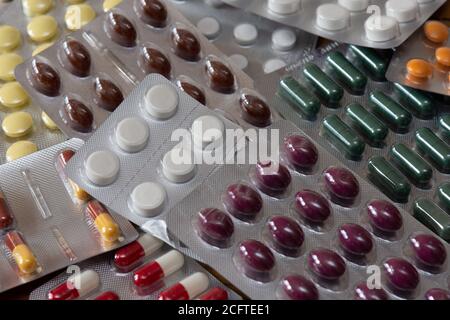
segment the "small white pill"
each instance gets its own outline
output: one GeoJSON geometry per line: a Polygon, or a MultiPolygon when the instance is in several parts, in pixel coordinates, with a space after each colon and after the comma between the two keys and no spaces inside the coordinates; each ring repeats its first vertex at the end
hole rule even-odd
{"type": "Polygon", "coordinates": [[[336,4],[331,3],[325,4],[319,6],[316,11],[316,23],[320,28],[331,31],[335,31],[343,29],[349,25],[350,19],[350,14],[348,10],[336,4]]]}
{"type": "Polygon", "coordinates": [[[414,0],[389,0],[385,3],[386,9],[386,15],[395,18],[398,22],[402,23],[409,22],[416,19],[419,12],[419,8],[418,3],[414,0]]]}
{"type": "Polygon", "coordinates": [[[236,41],[237,42],[242,45],[250,45],[254,43],[257,39],[258,35],[258,31],[257,29],[254,25],[247,23],[237,25],[234,29],[233,34],[236,41]]]}
{"type": "Polygon", "coordinates": [[[379,42],[387,41],[392,39],[396,37],[398,33],[398,24],[397,20],[391,17],[383,16],[370,16],[366,21],[364,25],[367,38],[372,41],[379,42]]]}
{"type": "Polygon", "coordinates": [[[90,154],[85,163],[85,169],[86,177],[93,183],[99,186],[105,186],[113,183],[116,179],[119,172],[120,164],[118,157],[113,153],[109,151],[97,151],[90,154]]]}
{"type": "Polygon", "coordinates": [[[214,143],[215,147],[216,146],[220,145],[224,136],[225,128],[223,121],[217,117],[209,115],[205,115],[198,118],[194,121],[191,127],[192,139],[195,146],[199,148],[204,149],[210,145],[214,143]]]}
{"type": "Polygon", "coordinates": [[[246,68],[248,68],[247,67],[249,63],[248,59],[243,55],[239,54],[234,54],[230,56],[229,57],[230,62],[240,69],[242,70],[246,68]]]}
{"type": "Polygon", "coordinates": [[[162,167],[163,175],[170,181],[176,183],[184,183],[192,179],[195,175],[196,165],[191,161],[184,161],[182,154],[184,152],[191,152],[189,151],[183,150],[182,151],[180,147],[176,147],[165,154],[162,161],[162,167]]]}
{"type": "Polygon", "coordinates": [[[157,215],[161,213],[164,207],[167,195],[165,189],[160,184],[151,182],[145,182],[135,187],[130,196],[132,208],[138,214],[145,217],[152,217],[157,215]]]}
{"type": "Polygon", "coordinates": [[[177,109],[179,100],[178,93],[172,86],[163,84],[164,85],[156,85],[149,89],[145,96],[145,108],[148,113],[153,117],[157,119],[163,120],[172,117],[175,113],[177,109]]]}
{"type": "Polygon", "coordinates": [[[353,12],[357,12],[361,11],[366,10],[369,4],[369,0],[338,0],[338,4],[348,10],[353,12]]]}
{"type": "Polygon", "coordinates": [[[211,39],[215,38],[219,35],[221,28],[220,24],[218,20],[212,17],[205,17],[198,21],[197,26],[198,29],[203,35],[209,39],[211,39]]]}
{"type": "Polygon", "coordinates": [[[149,138],[149,129],[146,123],[142,119],[136,118],[126,118],[119,122],[116,128],[115,135],[117,145],[124,151],[130,153],[138,152],[142,150],[146,145],[149,138]]]}
{"type": "Polygon", "coordinates": [[[283,15],[287,15],[292,14],[298,11],[300,8],[301,1],[299,0],[269,0],[268,3],[268,9],[273,12],[277,14],[283,15]]]}
{"type": "Polygon", "coordinates": [[[265,74],[269,74],[286,66],[286,62],[280,59],[275,58],[273,59],[267,60],[264,65],[263,68],[265,74]]]}
{"type": "Polygon", "coordinates": [[[294,47],[297,40],[296,33],[289,29],[281,28],[283,29],[278,29],[273,32],[272,35],[272,45],[275,50],[285,51],[289,51],[290,50],[294,47]]]}

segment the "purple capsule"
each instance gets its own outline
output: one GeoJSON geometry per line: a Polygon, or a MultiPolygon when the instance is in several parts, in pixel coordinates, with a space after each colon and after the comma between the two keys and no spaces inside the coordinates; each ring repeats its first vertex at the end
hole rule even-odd
{"type": "Polygon", "coordinates": [[[366,282],[362,282],[355,287],[355,292],[354,299],[357,300],[387,300],[389,299],[388,295],[384,289],[380,288],[379,289],[375,288],[371,289],[368,287],[366,282]]]}
{"type": "Polygon", "coordinates": [[[410,244],[413,250],[416,259],[420,263],[426,266],[435,267],[441,267],[445,262],[447,255],[446,249],[440,240],[435,237],[431,235],[423,234],[419,234],[411,237],[410,240],[410,244]]]}
{"type": "Polygon", "coordinates": [[[327,199],[318,193],[310,190],[302,190],[297,193],[295,197],[295,201],[294,206],[295,210],[300,217],[312,222],[317,223],[322,223],[327,220],[331,213],[331,209],[327,199]]]}
{"type": "Polygon", "coordinates": [[[345,262],[341,256],[335,252],[328,249],[321,248],[319,249],[315,249],[310,252],[307,259],[307,262],[310,269],[315,275],[326,280],[337,280],[344,275],[346,270],[346,266],[345,262]]]}
{"type": "Polygon", "coordinates": [[[207,208],[202,210],[198,213],[197,222],[197,229],[200,237],[206,242],[214,246],[221,248],[227,247],[229,244],[232,236],[234,232],[234,226],[232,221],[230,217],[226,214],[220,210],[215,208],[207,208]]]}
{"type": "Polygon", "coordinates": [[[383,200],[372,200],[367,206],[367,212],[370,224],[378,231],[386,233],[394,233],[402,228],[403,222],[402,216],[399,210],[391,203],[387,201],[383,200]]]}
{"type": "Polygon", "coordinates": [[[416,269],[412,264],[405,260],[400,258],[390,258],[383,263],[384,269],[387,279],[389,285],[394,289],[399,290],[403,292],[407,292],[414,291],[417,287],[420,280],[419,275],[416,269]]]}
{"type": "Polygon", "coordinates": [[[299,135],[292,135],[284,138],[284,153],[286,157],[289,162],[296,170],[304,172],[310,172],[318,161],[318,153],[317,149],[313,143],[307,138],[299,135]]]}
{"type": "Polygon", "coordinates": [[[253,221],[262,210],[263,202],[262,198],[258,192],[251,187],[245,184],[237,183],[238,184],[233,184],[228,187],[223,197],[223,202],[229,213],[235,217],[241,220],[246,221],[253,221]]]}
{"type": "Polygon", "coordinates": [[[237,257],[246,276],[257,281],[266,282],[271,281],[271,273],[275,266],[275,258],[273,254],[269,248],[261,242],[254,240],[245,240],[239,244],[238,255],[237,257]]]}
{"type": "Polygon", "coordinates": [[[345,168],[332,166],[325,170],[324,175],[324,180],[326,189],[330,195],[332,201],[337,204],[347,207],[352,206],[355,200],[359,193],[359,183],[354,174],[345,168]]]}
{"type": "Polygon", "coordinates": [[[373,241],[371,236],[369,232],[359,225],[350,223],[349,224],[345,224],[339,227],[338,232],[338,237],[340,245],[345,252],[353,255],[362,256],[366,255],[372,251],[373,247],[373,241]]]}
{"type": "Polygon", "coordinates": [[[282,293],[287,299],[294,300],[318,300],[319,296],[318,291],[316,287],[311,281],[304,277],[299,275],[291,275],[284,277],[281,281],[282,293]]]}
{"type": "Polygon", "coordinates": [[[429,290],[425,293],[425,299],[428,300],[450,300],[450,292],[446,290],[438,288],[434,288],[429,290]]]}
{"type": "Polygon", "coordinates": [[[297,256],[304,241],[304,234],[300,226],[296,221],[289,217],[283,216],[272,216],[267,223],[267,227],[270,237],[270,241],[274,249],[279,252],[287,256],[297,256]]]}
{"type": "Polygon", "coordinates": [[[292,180],[291,175],[289,171],[284,165],[280,164],[276,164],[273,162],[269,161],[267,162],[259,162],[256,167],[254,178],[254,182],[259,189],[266,194],[270,196],[276,197],[280,196],[285,193],[289,186],[292,180]]]}

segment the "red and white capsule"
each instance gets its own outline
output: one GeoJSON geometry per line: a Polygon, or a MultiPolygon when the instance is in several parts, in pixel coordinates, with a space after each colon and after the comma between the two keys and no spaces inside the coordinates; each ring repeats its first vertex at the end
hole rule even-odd
{"type": "Polygon", "coordinates": [[[193,274],[182,280],[168,289],[160,293],[158,300],[189,300],[193,299],[199,295],[203,292],[206,291],[209,285],[209,279],[206,273],[198,272],[193,274]]]}
{"type": "Polygon", "coordinates": [[[79,298],[84,297],[98,288],[100,284],[100,279],[98,274],[93,270],[89,269],[71,276],[66,281],[50,291],[49,290],[48,297],[49,300],[71,300],[79,298]]]}
{"type": "Polygon", "coordinates": [[[111,291],[106,291],[97,296],[94,300],[107,300],[109,301],[120,300],[120,298],[115,292],[111,291]]]}
{"type": "Polygon", "coordinates": [[[225,290],[219,287],[216,287],[209,290],[200,296],[197,300],[228,300],[228,292],[225,290]]]}

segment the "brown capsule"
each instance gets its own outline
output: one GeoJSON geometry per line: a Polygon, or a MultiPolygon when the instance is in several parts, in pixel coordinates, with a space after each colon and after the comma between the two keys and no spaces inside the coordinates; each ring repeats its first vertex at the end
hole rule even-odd
{"type": "Polygon", "coordinates": [[[45,63],[34,60],[33,59],[31,67],[31,81],[32,85],[36,90],[45,95],[50,96],[56,96],[59,94],[61,82],[58,73],[49,65],[45,63]]]}
{"type": "Polygon", "coordinates": [[[146,73],[150,74],[151,73],[156,73],[160,74],[169,79],[171,71],[171,66],[170,62],[166,56],[162,52],[158,50],[153,48],[145,47],[142,53],[143,67],[146,73]]]}
{"type": "Polygon", "coordinates": [[[108,80],[104,79],[96,78],[94,87],[95,95],[95,101],[97,105],[101,108],[106,110],[112,112],[121,104],[124,99],[123,95],[120,89],[112,82],[108,80]]]}
{"type": "Polygon", "coordinates": [[[68,124],[73,130],[84,133],[88,133],[92,130],[93,120],[93,115],[91,111],[81,102],[75,99],[69,99],[65,98],[64,113],[68,124]]]}
{"type": "Polygon", "coordinates": [[[265,127],[271,124],[271,111],[267,104],[263,100],[256,96],[247,94],[241,95],[240,102],[242,118],[247,122],[258,127],[265,127]]]}
{"type": "Polygon", "coordinates": [[[184,81],[180,81],[179,80],[178,85],[181,90],[189,95],[203,105],[207,104],[206,103],[206,98],[202,90],[196,86],[188,82],[184,81]]]}
{"type": "Polygon", "coordinates": [[[63,49],[67,63],[66,66],[67,70],[76,76],[80,77],[84,77],[88,76],[90,71],[91,61],[90,55],[86,47],[79,42],[75,40],[71,40],[63,42],[63,49]]]}
{"type": "Polygon", "coordinates": [[[209,80],[209,86],[214,90],[221,93],[228,94],[233,93],[235,89],[235,80],[234,76],[232,72],[226,65],[219,61],[210,59],[206,61],[206,65],[205,67],[207,76],[209,80]]]}
{"type": "Polygon", "coordinates": [[[131,21],[123,15],[111,12],[107,15],[106,26],[107,30],[109,37],[110,35],[111,40],[122,46],[127,47],[133,47],[136,45],[137,33],[135,28],[131,21]]]}
{"type": "Polygon", "coordinates": [[[139,13],[141,20],[145,22],[145,23],[154,27],[159,28],[165,27],[167,19],[168,13],[167,15],[167,10],[165,6],[161,1],[157,0],[139,0],[140,9],[140,13],[139,13]]]}
{"type": "Polygon", "coordinates": [[[197,61],[199,58],[201,47],[199,42],[195,35],[191,32],[185,29],[179,28],[174,28],[171,34],[171,37],[173,44],[175,52],[178,56],[186,60],[193,61],[197,61]]]}

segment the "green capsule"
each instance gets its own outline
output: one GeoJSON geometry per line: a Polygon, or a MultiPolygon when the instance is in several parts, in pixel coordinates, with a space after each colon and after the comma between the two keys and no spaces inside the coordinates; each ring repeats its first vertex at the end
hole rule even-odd
{"type": "Polygon", "coordinates": [[[416,201],[414,205],[413,213],[414,217],[445,240],[450,242],[450,215],[448,214],[433,202],[429,199],[421,198],[416,201]]]}
{"type": "Polygon", "coordinates": [[[299,109],[305,115],[309,118],[312,118],[316,116],[320,109],[321,104],[320,101],[296,80],[292,77],[289,76],[281,80],[279,88],[279,94],[288,102],[299,109]]]}
{"type": "Polygon", "coordinates": [[[393,145],[390,152],[392,159],[406,176],[407,176],[416,184],[420,186],[424,186],[428,185],[433,175],[433,171],[431,167],[417,154],[412,150],[405,145],[401,143],[393,145]]]}
{"type": "Polygon", "coordinates": [[[350,49],[361,63],[366,70],[370,72],[375,79],[380,80],[384,80],[387,69],[389,65],[387,61],[380,56],[376,51],[370,48],[361,47],[353,45],[350,45],[350,49]]]}
{"type": "Polygon", "coordinates": [[[446,173],[450,171],[450,146],[448,145],[429,129],[424,127],[417,130],[415,136],[416,144],[422,153],[423,152],[426,156],[432,160],[439,170],[446,173]]]}
{"type": "Polygon", "coordinates": [[[365,88],[367,84],[367,77],[354,66],[342,53],[336,51],[329,54],[326,59],[328,63],[339,80],[348,88],[352,91],[358,93],[364,92],[365,88]]]}
{"type": "Polygon", "coordinates": [[[309,62],[303,70],[303,74],[308,81],[314,88],[318,95],[325,100],[327,104],[335,105],[339,103],[344,95],[344,91],[342,87],[341,87],[315,64],[309,62]]]}
{"type": "Polygon", "coordinates": [[[369,160],[368,165],[369,177],[373,183],[379,187],[382,191],[392,199],[397,202],[405,203],[409,201],[408,200],[411,190],[411,186],[410,184],[395,167],[394,167],[384,158],[380,156],[374,156],[369,160]]]}
{"type": "Polygon", "coordinates": [[[395,89],[400,100],[405,106],[409,107],[412,112],[419,118],[424,119],[429,119],[433,117],[435,113],[435,107],[433,102],[430,98],[420,91],[409,87],[403,86],[397,83],[394,83],[395,89]]]}
{"type": "Polygon", "coordinates": [[[386,125],[382,122],[374,115],[368,111],[358,103],[353,103],[348,105],[346,111],[347,116],[349,117],[358,129],[370,142],[372,144],[379,145],[384,141],[387,136],[389,131],[386,125]]]}
{"type": "Polygon", "coordinates": [[[407,131],[412,120],[411,114],[395,101],[390,97],[380,91],[377,90],[370,93],[369,99],[373,107],[374,111],[382,117],[393,129],[393,130],[402,132],[407,131]]]}
{"type": "Polygon", "coordinates": [[[346,124],[336,115],[330,115],[323,119],[323,126],[324,132],[334,145],[335,143],[339,150],[341,147],[344,152],[346,157],[352,159],[357,159],[361,158],[364,152],[365,148],[365,144],[364,142],[353,129],[346,124]]]}
{"type": "Polygon", "coordinates": [[[446,138],[450,140],[450,115],[445,115],[440,118],[439,122],[442,133],[442,135],[446,138]]]}
{"type": "Polygon", "coordinates": [[[441,204],[448,210],[450,210],[450,183],[445,183],[438,188],[438,197],[441,204]]]}

